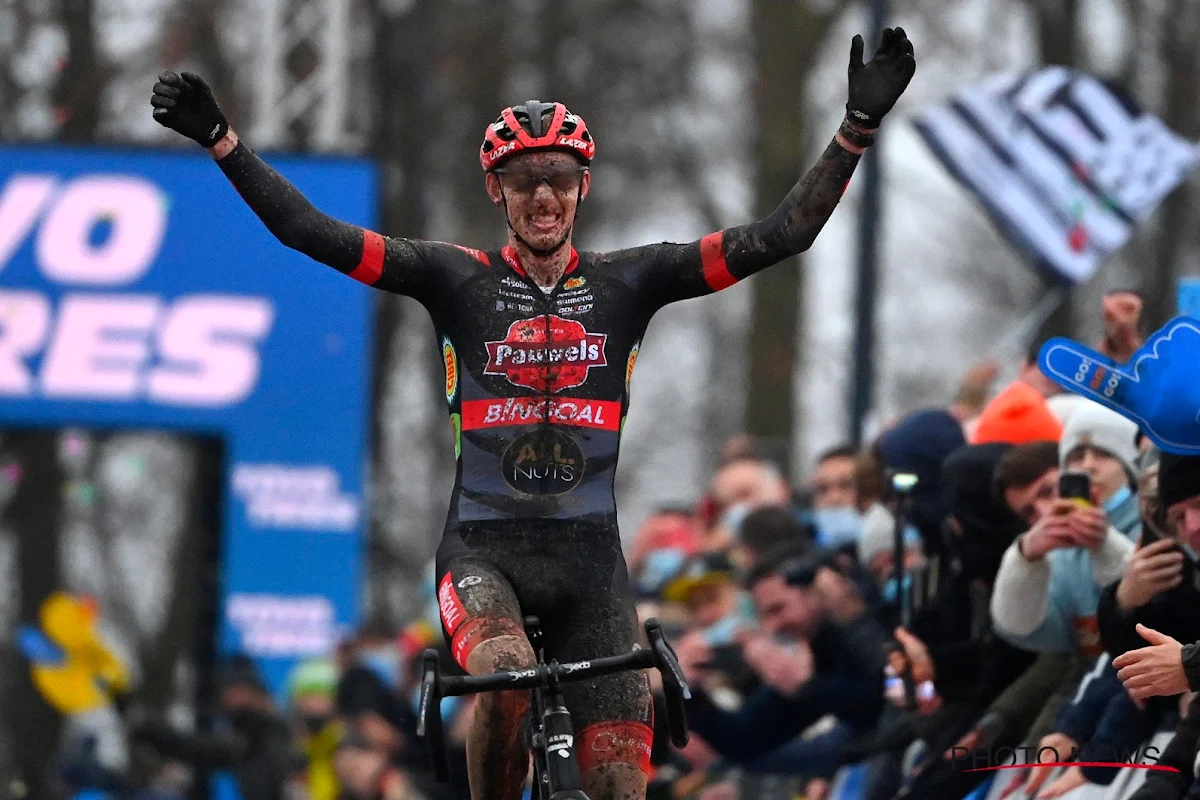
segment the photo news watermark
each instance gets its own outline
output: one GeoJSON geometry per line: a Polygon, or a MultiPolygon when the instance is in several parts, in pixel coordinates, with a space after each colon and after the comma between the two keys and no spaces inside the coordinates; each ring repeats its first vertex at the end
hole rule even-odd
{"type": "Polygon", "coordinates": [[[1179,772],[1177,768],[1157,763],[1162,750],[1152,745],[1137,748],[1087,747],[1082,752],[1077,748],[1073,748],[1067,753],[1060,753],[1056,748],[1026,745],[1011,747],[983,748],[972,749],[958,746],[950,747],[950,760],[953,770],[961,772],[976,772],[1019,769],[1066,767],[1084,767],[1134,769],[1179,772]]]}

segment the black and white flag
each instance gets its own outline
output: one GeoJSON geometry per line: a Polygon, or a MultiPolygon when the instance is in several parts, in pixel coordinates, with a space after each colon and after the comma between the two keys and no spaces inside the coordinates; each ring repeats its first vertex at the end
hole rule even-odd
{"type": "Polygon", "coordinates": [[[915,124],[929,146],[950,171],[975,194],[1005,234],[1040,266],[1070,285],[1087,280],[1103,260],[1127,240],[1134,226],[1146,219],[1198,162],[1200,148],[1172,132],[1162,121],[1134,107],[1095,78],[1063,67],[1049,67],[1030,74],[994,76],[966,89],[920,116],[915,124]]]}

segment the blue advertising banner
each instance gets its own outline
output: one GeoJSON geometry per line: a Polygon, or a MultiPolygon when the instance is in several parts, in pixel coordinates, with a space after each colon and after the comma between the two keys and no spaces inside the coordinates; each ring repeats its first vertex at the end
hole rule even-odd
{"type": "Polygon", "coordinates": [[[1179,315],[1200,319],[1200,277],[1185,277],[1178,280],[1177,295],[1177,311],[1179,315]]]}
{"type": "MultiPolygon", "coordinates": [[[[372,316],[369,289],[280,245],[238,197],[217,167],[204,155],[86,149],[0,148],[0,426],[158,428],[218,435],[225,441],[219,651],[255,656],[276,691],[297,659],[328,652],[341,632],[356,625],[362,566],[372,316]]],[[[323,211],[346,221],[372,227],[375,221],[375,172],[369,163],[357,160],[274,157],[269,161],[323,211]]]]}

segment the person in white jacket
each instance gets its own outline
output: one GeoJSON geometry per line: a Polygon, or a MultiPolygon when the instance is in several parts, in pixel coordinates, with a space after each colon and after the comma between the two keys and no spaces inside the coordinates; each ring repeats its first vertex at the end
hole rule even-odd
{"type": "Polygon", "coordinates": [[[1031,526],[1004,554],[992,597],[991,611],[997,632],[1013,645],[1037,652],[1078,652],[1093,658],[1103,652],[1096,616],[1101,590],[1121,577],[1141,529],[1136,496],[1132,493],[1137,427],[1130,421],[1093,403],[1071,415],[1060,443],[1038,442],[1016,447],[1004,457],[997,470],[997,487],[1010,507],[1031,526]],[[1058,496],[1060,468],[1087,471],[1092,478],[1093,504],[1086,506],[1058,496]]]}

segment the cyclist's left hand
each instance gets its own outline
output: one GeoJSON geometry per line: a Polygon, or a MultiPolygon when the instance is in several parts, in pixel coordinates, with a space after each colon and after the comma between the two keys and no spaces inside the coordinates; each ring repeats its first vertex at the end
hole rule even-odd
{"type": "Polygon", "coordinates": [[[870,62],[863,63],[864,42],[860,34],[853,38],[849,69],[849,98],[847,104],[847,117],[858,126],[868,130],[877,129],[883,118],[892,108],[905,90],[915,72],[914,48],[901,27],[883,29],[879,46],[870,62]]]}

